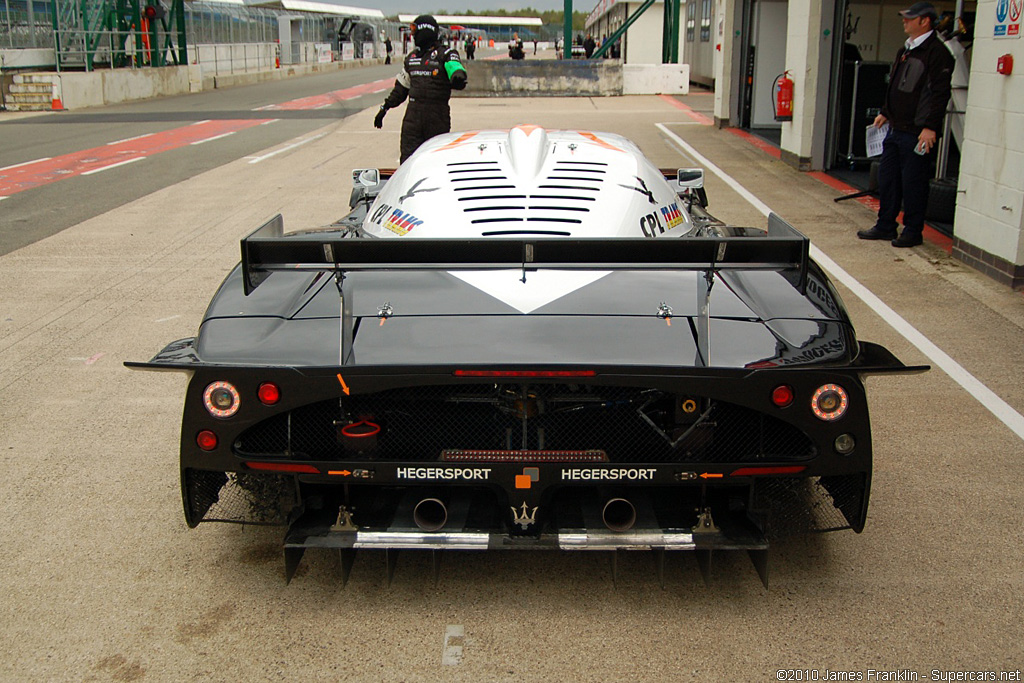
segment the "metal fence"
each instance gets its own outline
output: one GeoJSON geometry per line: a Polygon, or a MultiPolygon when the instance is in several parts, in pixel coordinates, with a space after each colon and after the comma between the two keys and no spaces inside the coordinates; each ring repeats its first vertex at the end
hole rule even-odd
{"type": "MultiPolygon", "coordinates": [[[[342,41],[355,43],[355,58],[362,58],[363,45],[372,42],[377,50],[382,50],[383,35],[389,36],[397,46],[402,45],[398,22],[374,19],[368,20],[333,14],[288,12],[278,9],[193,0],[184,4],[185,34],[189,63],[203,65],[203,71],[221,74],[273,68],[279,58],[281,64],[322,61],[323,46],[329,46],[336,60],[342,56],[342,41]],[[278,53],[278,44],[291,47],[287,55],[278,53]]],[[[159,45],[148,45],[153,36],[130,29],[112,31],[82,23],[80,15],[86,10],[83,0],[0,0],[0,50],[33,48],[60,51],[60,65],[73,68],[131,68],[176,61],[178,37],[160,34],[159,45]],[[54,7],[62,1],[73,11],[54,20],[54,7]],[[154,50],[171,47],[166,60],[158,59],[154,50]]],[[[90,10],[104,11],[104,0],[88,0],[90,10]]]]}
{"type": "MultiPolygon", "coordinates": [[[[278,15],[282,12],[265,8],[228,5],[198,1],[186,3],[186,35],[188,45],[241,43],[273,43],[279,39],[278,15]]],[[[304,20],[304,24],[308,22],[312,24],[312,20],[304,20]]]]}
{"type": "Polygon", "coordinates": [[[52,48],[54,44],[52,8],[50,2],[30,2],[26,0],[0,0],[0,48],[52,48]]]}
{"type": "Polygon", "coordinates": [[[219,75],[262,71],[274,68],[277,57],[277,44],[270,42],[264,43],[188,44],[188,60],[190,64],[199,65],[204,75],[219,75]]]}

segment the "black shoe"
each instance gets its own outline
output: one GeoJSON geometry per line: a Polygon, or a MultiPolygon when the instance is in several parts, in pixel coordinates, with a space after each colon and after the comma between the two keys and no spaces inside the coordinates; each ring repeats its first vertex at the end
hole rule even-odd
{"type": "Polygon", "coordinates": [[[917,246],[923,244],[923,239],[921,233],[908,233],[905,229],[902,234],[891,242],[892,246],[900,248],[905,248],[917,246]]]}
{"type": "Polygon", "coordinates": [[[895,232],[891,233],[888,233],[878,230],[875,226],[867,230],[861,230],[857,232],[858,238],[868,240],[883,240],[890,241],[895,240],[897,236],[895,232]]]}

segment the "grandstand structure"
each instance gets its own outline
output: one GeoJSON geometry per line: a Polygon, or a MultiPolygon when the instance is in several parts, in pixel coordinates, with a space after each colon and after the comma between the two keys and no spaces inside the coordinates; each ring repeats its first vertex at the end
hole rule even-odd
{"type": "Polygon", "coordinates": [[[370,58],[380,53],[385,36],[400,40],[399,22],[389,21],[380,10],[309,0],[94,0],[0,0],[0,70],[52,68],[89,71],[97,68],[154,67],[200,63],[214,55],[214,61],[229,60],[231,69],[265,68],[285,64],[343,58],[370,58]]]}
{"type": "MultiPolygon", "coordinates": [[[[0,70],[45,69],[90,71],[99,68],[133,68],[196,64],[209,65],[214,71],[262,69],[314,61],[376,58],[382,55],[384,38],[389,37],[400,55],[408,45],[407,24],[415,17],[401,14],[397,21],[388,18],[378,9],[349,6],[321,0],[0,0],[0,70]]],[[[516,31],[526,40],[543,39],[541,19],[530,17],[442,16],[437,18],[454,39],[470,35],[502,41],[516,31]]]]}

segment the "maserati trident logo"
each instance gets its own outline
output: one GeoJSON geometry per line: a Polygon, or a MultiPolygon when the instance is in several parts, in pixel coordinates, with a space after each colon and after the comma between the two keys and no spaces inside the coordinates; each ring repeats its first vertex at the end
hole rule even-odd
{"type": "Polygon", "coordinates": [[[536,523],[536,514],[539,507],[533,507],[531,512],[526,502],[524,501],[521,507],[522,514],[519,513],[515,507],[511,507],[515,524],[518,524],[524,531],[532,525],[536,523]]]}

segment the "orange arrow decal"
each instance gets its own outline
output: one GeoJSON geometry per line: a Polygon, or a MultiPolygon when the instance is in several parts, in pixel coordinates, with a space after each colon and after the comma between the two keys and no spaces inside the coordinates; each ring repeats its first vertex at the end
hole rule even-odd
{"type": "Polygon", "coordinates": [[[348,386],[344,380],[340,372],[337,377],[344,393],[349,396],[350,390],[348,386]]]}
{"type": "Polygon", "coordinates": [[[698,476],[705,479],[714,478],[721,478],[725,475],[718,473],[703,473],[698,476]]]}
{"type": "Polygon", "coordinates": [[[351,472],[347,470],[342,470],[340,471],[328,471],[329,476],[330,475],[337,475],[348,476],[352,473],[351,472]]]}

